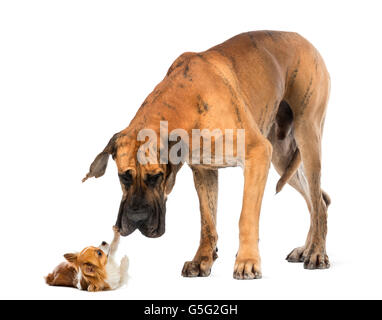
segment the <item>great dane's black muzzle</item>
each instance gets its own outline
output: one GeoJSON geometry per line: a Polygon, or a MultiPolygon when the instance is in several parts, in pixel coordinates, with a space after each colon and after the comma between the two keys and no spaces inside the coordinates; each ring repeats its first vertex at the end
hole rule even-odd
{"type": "Polygon", "coordinates": [[[164,220],[165,212],[165,207],[160,207],[155,205],[152,207],[147,206],[149,205],[144,205],[139,208],[131,208],[126,200],[122,200],[120,206],[117,220],[116,225],[119,229],[122,236],[127,236],[134,232],[138,228],[142,234],[148,237],[153,238],[159,237],[164,234],[165,230],[165,224],[164,220]]]}

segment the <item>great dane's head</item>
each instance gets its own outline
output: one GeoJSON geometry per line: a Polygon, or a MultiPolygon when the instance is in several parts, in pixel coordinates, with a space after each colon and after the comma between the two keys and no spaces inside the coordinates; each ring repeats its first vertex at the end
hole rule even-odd
{"type": "MultiPolygon", "coordinates": [[[[90,177],[101,177],[105,172],[110,154],[117,164],[118,170],[118,176],[123,193],[118,214],[116,225],[120,230],[121,236],[127,236],[137,229],[144,235],[152,238],[159,237],[165,233],[165,226],[166,200],[174,185],[177,172],[180,167],[179,165],[165,164],[161,164],[159,160],[143,164],[139,161],[137,156],[139,148],[142,144],[136,140],[136,134],[128,134],[123,131],[114,135],[104,149],[95,159],[91,165],[89,172],[83,180],[83,182],[90,177]]],[[[153,156],[159,158],[159,152],[153,156]]]]}

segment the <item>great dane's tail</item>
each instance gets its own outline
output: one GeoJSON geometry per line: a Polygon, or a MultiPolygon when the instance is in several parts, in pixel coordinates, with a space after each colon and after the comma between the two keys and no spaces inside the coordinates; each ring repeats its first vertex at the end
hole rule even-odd
{"type": "Polygon", "coordinates": [[[301,156],[298,148],[297,147],[290,162],[285,171],[279,180],[276,187],[276,194],[279,193],[292,176],[295,174],[299,167],[301,163],[301,156]]]}
{"type": "MultiPolygon", "coordinates": [[[[276,194],[280,192],[285,185],[286,184],[287,184],[291,177],[295,176],[294,175],[297,171],[301,164],[301,157],[299,149],[297,148],[290,162],[285,171],[279,180],[276,187],[276,194]]],[[[322,196],[327,208],[331,203],[331,199],[329,195],[323,190],[321,188],[322,196]]]]}

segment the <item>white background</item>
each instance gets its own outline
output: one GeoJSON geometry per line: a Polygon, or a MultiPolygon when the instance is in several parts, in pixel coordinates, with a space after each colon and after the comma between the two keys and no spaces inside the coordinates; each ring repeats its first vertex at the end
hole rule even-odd
{"type": "Polygon", "coordinates": [[[144,299],[188,298],[192,299],[343,298],[381,298],[382,220],[380,187],[381,89],[382,63],[380,1],[150,1],[2,1],[0,5],[0,128],[1,150],[0,200],[1,274],[0,298],[144,299]],[[131,262],[129,285],[122,290],[93,294],[69,288],[48,287],[42,278],[63,260],[62,254],[111,239],[121,196],[115,163],[111,160],[104,178],[81,183],[90,163],[114,133],[126,127],[145,98],[163,77],[174,59],[184,51],[202,51],[241,32],[262,29],[296,31],[311,41],[320,51],[331,74],[332,89],[323,141],[323,187],[332,197],[327,245],[332,268],[326,271],[306,271],[301,264],[288,264],[284,259],[293,248],[304,243],[309,223],[308,211],[301,196],[288,186],[279,195],[273,196],[278,175],[271,169],[262,208],[261,227],[262,280],[236,281],[231,277],[238,243],[238,222],[241,205],[243,178],[241,169],[221,169],[218,212],[219,256],[209,278],[186,279],[180,276],[184,261],[192,259],[199,242],[200,216],[190,168],[184,167],[180,172],[173,192],[168,199],[166,234],[158,239],[147,239],[137,232],[121,241],[120,255],[127,254],[131,262]]]}

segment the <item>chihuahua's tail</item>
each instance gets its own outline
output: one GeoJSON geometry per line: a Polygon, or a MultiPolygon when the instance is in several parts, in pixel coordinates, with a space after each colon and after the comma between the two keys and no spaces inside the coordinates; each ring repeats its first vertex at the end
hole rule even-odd
{"type": "Polygon", "coordinates": [[[120,287],[121,287],[127,284],[128,276],[128,274],[129,260],[127,256],[125,256],[121,259],[120,268],[120,287]]]}

